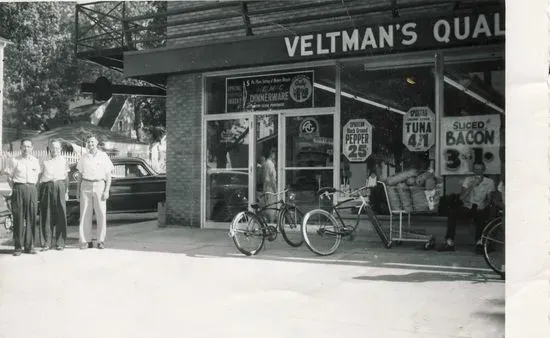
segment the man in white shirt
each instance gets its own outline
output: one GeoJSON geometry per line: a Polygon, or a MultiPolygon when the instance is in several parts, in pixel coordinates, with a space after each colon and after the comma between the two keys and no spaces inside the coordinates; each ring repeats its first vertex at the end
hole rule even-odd
{"type": "Polygon", "coordinates": [[[42,172],[40,178],[39,194],[40,206],[40,231],[43,250],[53,249],[64,250],[66,239],[66,228],[67,224],[66,215],[66,202],[68,199],[68,188],[69,182],[68,175],[69,169],[67,161],[61,154],[61,142],[58,140],[53,140],[50,144],[50,150],[51,158],[44,160],[42,164],[42,172]]]}
{"type": "Polygon", "coordinates": [[[97,248],[103,249],[106,236],[106,202],[109,197],[109,191],[111,183],[111,173],[114,167],[110,159],[107,154],[97,148],[98,142],[96,136],[90,135],[86,139],[86,145],[87,151],[78,162],[77,169],[80,173],[77,185],[77,196],[80,200],[80,216],[79,233],[80,249],[93,248],[92,235],[92,216],[95,211],[97,223],[97,248]]]}
{"type": "MultiPolygon", "coordinates": [[[[277,192],[277,181],[275,163],[276,154],[276,150],[272,149],[269,154],[263,166],[263,188],[265,205],[268,205],[277,202],[277,196],[273,194],[277,192]],[[268,194],[264,194],[267,192],[268,194]]],[[[268,219],[268,222],[275,222],[276,220],[275,210],[267,210],[266,215],[268,219]]],[[[269,208],[274,208],[277,207],[273,205],[269,208]]]]}
{"type": "Polygon", "coordinates": [[[448,216],[446,241],[438,251],[454,251],[455,247],[454,240],[456,232],[456,224],[459,219],[473,219],[476,227],[476,232],[475,236],[476,244],[476,251],[480,252],[482,230],[488,219],[490,211],[489,204],[492,192],[495,192],[495,184],[493,180],[484,176],[486,166],[482,163],[475,163],[473,166],[473,176],[466,177],[461,188],[460,198],[464,204],[455,207],[450,210],[448,216]]]}
{"type": "Polygon", "coordinates": [[[34,240],[36,224],[37,206],[37,189],[36,185],[41,171],[39,160],[31,154],[33,148],[32,141],[24,138],[21,142],[21,155],[11,158],[7,166],[4,170],[8,177],[8,182],[12,190],[13,237],[14,241],[14,256],[20,256],[23,248],[25,253],[35,254],[37,253],[34,247],[34,240]]]}

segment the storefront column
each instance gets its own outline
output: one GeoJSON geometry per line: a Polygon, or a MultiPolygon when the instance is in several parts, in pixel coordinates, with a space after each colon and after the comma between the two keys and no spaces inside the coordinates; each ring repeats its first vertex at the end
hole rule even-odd
{"type": "Polygon", "coordinates": [[[341,151],[341,86],[341,65],[338,61],[335,66],[335,110],[334,114],[333,149],[333,179],[334,185],[337,189],[341,189],[341,176],[340,169],[341,165],[340,161],[341,151]]]}
{"type": "Polygon", "coordinates": [[[201,136],[202,78],[200,74],[187,74],[169,76],[167,83],[166,121],[167,131],[167,157],[166,161],[167,173],[166,196],[167,201],[166,210],[166,225],[176,225],[200,227],[201,161],[201,136]]]}
{"type": "Polygon", "coordinates": [[[439,51],[435,53],[434,67],[435,69],[435,122],[436,126],[435,139],[435,172],[436,176],[441,176],[441,162],[440,158],[441,150],[440,134],[441,130],[441,125],[442,117],[444,113],[444,85],[445,87],[444,78],[444,58],[442,52],[439,51]]]}

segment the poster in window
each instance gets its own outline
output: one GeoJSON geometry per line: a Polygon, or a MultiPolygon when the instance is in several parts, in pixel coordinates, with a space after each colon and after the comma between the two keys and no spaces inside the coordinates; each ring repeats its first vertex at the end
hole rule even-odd
{"type": "Polygon", "coordinates": [[[232,78],[226,78],[226,112],[260,111],[305,108],[312,108],[314,103],[313,99],[314,93],[314,71],[307,71],[305,72],[298,72],[271,74],[264,75],[232,78]]]}
{"type": "Polygon", "coordinates": [[[486,174],[501,174],[501,162],[499,153],[500,147],[500,130],[501,124],[500,115],[479,115],[477,116],[443,117],[441,125],[441,173],[444,175],[467,175],[472,173],[472,168],[474,163],[484,163],[486,168],[486,174]]]}

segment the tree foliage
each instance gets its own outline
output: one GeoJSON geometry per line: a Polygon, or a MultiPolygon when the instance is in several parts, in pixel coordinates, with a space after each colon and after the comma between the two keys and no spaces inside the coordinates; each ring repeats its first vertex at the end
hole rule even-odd
{"type": "Polygon", "coordinates": [[[5,111],[14,111],[13,115],[7,115],[6,125],[34,127],[54,110],[64,111],[68,110],[68,102],[77,95],[78,87],[78,67],[73,51],[72,35],[70,25],[73,8],[70,4],[54,2],[38,2],[34,3],[5,3],[0,6],[0,29],[2,36],[14,43],[5,48],[5,92],[6,104],[12,108],[5,111]]]}
{"type": "MultiPolygon", "coordinates": [[[[37,129],[42,123],[54,114],[67,115],[70,101],[80,97],[80,83],[85,82],[93,82],[100,76],[105,76],[117,84],[144,85],[141,81],[124,78],[122,73],[87,61],[77,59],[75,53],[75,3],[67,2],[0,3],[0,36],[12,42],[5,50],[5,94],[4,125],[13,127],[37,129]]],[[[152,98],[139,98],[135,101],[144,109],[137,114],[141,119],[135,123],[141,126],[146,133],[154,133],[149,138],[156,139],[159,127],[165,125],[165,116],[164,99],[152,98]]],[[[79,28],[81,33],[89,29],[88,34],[105,34],[105,28],[113,30],[115,23],[120,26],[118,31],[122,33],[122,20],[110,22],[108,18],[97,13],[89,12],[90,17],[103,22],[98,25],[88,17],[88,25],[83,18],[79,18],[79,28]]],[[[133,3],[127,2],[124,10],[126,16],[136,16],[153,13],[165,9],[165,2],[151,1],[133,3]]],[[[159,17],[152,19],[147,19],[140,23],[144,27],[150,26],[154,28],[133,33],[142,40],[163,32],[162,23],[165,18],[159,17]]],[[[109,12],[116,2],[104,2],[92,5],[94,10],[105,13],[109,12]]],[[[154,45],[163,42],[140,43],[139,48],[158,47],[154,45]]]]}

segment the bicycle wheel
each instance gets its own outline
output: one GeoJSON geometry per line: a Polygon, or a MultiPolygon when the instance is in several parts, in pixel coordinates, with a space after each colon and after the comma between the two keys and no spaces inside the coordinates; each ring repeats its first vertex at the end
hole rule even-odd
{"type": "Polygon", "coordinates": [[[302,235],[301,230],[301,226],[303,219],[303,213],[295,206],[287,205],[282,211],[279,217],[278,227],[286,243],[293,247],[298,247],[302,245],[304,241],[302,235]]]}
{"type": "Polygon", "coordinates": [[[486,237],[488,231],[496,224],[500,222],[502,222],[502,217],[496,217],[488,222],[484,227],[482,231],[481,240],[484,241],[486,237]]]}
{"type": "Polygon", "coordinates": [[[489,267],[503,278],[505,275],[505,240],[504,223],[501,221],[492,225],[492,227],[488,228],[483,238],[482,236],[484,258],[489,267]]]}
{"type": "Polygon", "coordinates": [[[341,240],[341,227],[330,213],[324,210],[317,209],[309,212],[304,216],[304,220],[302,226],[302,235],[308,248],[315,253],[322,256],[330,255],[336,251],[340,244],[341,240]]]}
{"type": "Polygon", "coordinates": [[[257,254],[263,247],[265,240],[265,231],[264,226],[260,219],[253,213],[249,211],[242,211],[235,216],[231,223],[231,229],[230,233],[234,243],[240,252],[248,256],[257,254]]]}

